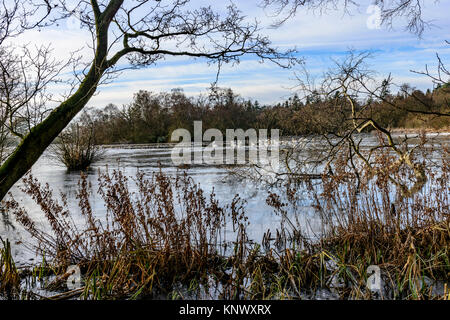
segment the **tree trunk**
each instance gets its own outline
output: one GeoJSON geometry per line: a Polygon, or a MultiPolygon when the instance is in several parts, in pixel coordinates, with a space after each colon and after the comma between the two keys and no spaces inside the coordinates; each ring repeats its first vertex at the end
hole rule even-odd
{"type": "Polygon", "coordinates": [[[101,13],[97,5],[94,6],[94,12],[96,23],[96,34],[97,38],[96,53],[90,69],[85,78],[76,92],[53,111],[44,121],[33,127],[29,133],[16,148],[0,168],[0,201],[4,198],[10,189],[32,166],[39,158],[46,149],[76,115],[87,103],[96,91],[99,82],[105,71],[118,61],[111,62],[107,60],[108,50],[108,31],[110,23],[122,4],[124,0],[112,0],[104,11],[101,13]]]}
{"type": "Polygon", "coordinates": [[[0,168],[0,201],[4,198],[10,189],[32,166],[39,158],[46,149],[60,133],[86,104],[95,92],[99,81],[105,69],[100,67],[96,63],[96,58],[88,74],[76,92],[53,111],[44,121],[33,127],[0,168]]]}

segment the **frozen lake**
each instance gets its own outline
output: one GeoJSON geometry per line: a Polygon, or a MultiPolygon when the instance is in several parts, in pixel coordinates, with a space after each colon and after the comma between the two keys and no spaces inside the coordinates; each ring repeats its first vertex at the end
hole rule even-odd
{"type": "MultiPolygon", "coordinates": [[[[245,209],[250,223],[248,229],[249,238],[255,241],[260,242],[265,232],[270,229],[278,228],[280,219],[266,203],[268,192],[266,187],[256,181],[246,181],[230,178],[227,168],[220,165],[195,165],[181,169],[173,164],[171,158],[171,152],[173,145],[169,144],[153,145],[128,145],[106,146],[104,159],[93,164],[89,174],[88,179],[92,184],[93,195],[91,204],[97,217],[101,218],[105,214],[106,210],[100,196],[96,196],[98,171],[119,169],[127,176],[134,177],[138,170],[148,175],[160,170],[169,175],[182,174],[183,170],[208,193],[214,189],[217,198],[223,206],[231,202],[232,198],[237,194],[246,201],[245,209]]],[[[48,183],[53,190],[53,195],[59,198],[60,192],[67,194],[70,210],[77,211],[77,201],[75,197],[80,177],[80,172],[67,172],[65,168],[51,158],[45,153],[33,167],[31,173],[42,183],[48,183]]],[[[28,236],[18,224],[13,217],[7,214],[2,214],[0,221],[0,235],[3,239],[9,238],[12,244],[14,257],[18,265],[36,263],[35,252],[26,249],[20,244],[30,242],[28,236]]],[[[42,221],[43,214],[33,201],[26,195],[19,190],[21,181],[12,190],[15,199],[19,201],[36,221],[42,221]]],[[[311,200],[306,192],[300,192],[298,201],[301,205],[301,219],[307,220],[314,228],[314,223],[320,223],[311,206],[311,200]]],[[[437,142],[448,145],[450,138],[450,134],[430,134],[430,138],[434,138],[437,142]]],[[[364,145],[368,146],[376,143],[376,138],[369,134],[360,136],[365,139],[364,145]]],[[[302,139],[296,138],[284,138],[281,146],[288,146],[302,139]]],[[[320,149],[320,141],[315,144],[310,144],[315,148],[320,149]]],[[[416,140],[413,135],[410,143],[414,144],[416,140]]],[[[439,159],[439,151],[432,156],[439,159]]],[[[134,186],[130,183],[132,192],[134,186]]],[[[305,154],[312,151],[305,150],[305,154]]]]}

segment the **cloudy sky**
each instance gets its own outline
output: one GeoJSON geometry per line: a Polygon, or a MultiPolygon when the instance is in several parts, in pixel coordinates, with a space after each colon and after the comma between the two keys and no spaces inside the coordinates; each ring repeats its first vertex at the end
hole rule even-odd
{"type": "MultiPolygon", "coordinates": [[[[445,44],[445,40],[450,38],[450,21],[447,16],[450,11],[450,0],[442,0],[435,5],[433,0],[425,0],[424,17],[433,23],[434,27],[425,31],[421,40],[405,31],[399,26],[392,30],[378,29],[373,22],[375,11],[369,9],[370,1],[359,1],[361,7],[352,11],[351,16],[340,11],[330,11],[324,15],[300,10],[296,16],[277,29],[264,29],[263,33],[267,34],[276,46],[283,48],[295,47],[299,50],[298,56],[304,58],[306,68],[316,77],[332,65],[332,59],[343,58],[349,49],[371,51],[375,57],[369,63],[381,79],[391,73],[396,83],[401,84],[407,82],[420,89],[425,89],[433,86],[426,77],[411,73],[410,70],[423,70],[427,64],[432,69],[436,64],[436,52],[446,61],[450,60],[450,46],[445,44]]],[[[215,79],[216,71],[215,66],[208,66],[204,61],[185,58],[161,60],[157,65],[145,69],[126,71],[112,83],[102,87],[99,93],[90,101],[89,106],[102,107],[109,103],[120,105],[130,102],[134,93],[141,89],[157,92],[181,87],[189,95],[204,93],[215,79]]],[[[237,66],[223,66],[218,86],[229,87],[244,97],[258,100],[263,103],[279,102],[293,94],[295,85],[294,74],[295,70],[284,70],[269,62],[262,64],[248,56],[237,66]]],[[[28,33],[24,41],[40,43],[52,42],[56,56],[64,56],[70,51],[78,49],[81,43],[89,41],[89,37],[74,24],[66,23],[45,32],[28,33]]],[[[249,17],[257,17],[263,26],[269,26],[273,21],[264,10],[256,6],[257,1],[249,0],[235,3],[249,17]]]]}

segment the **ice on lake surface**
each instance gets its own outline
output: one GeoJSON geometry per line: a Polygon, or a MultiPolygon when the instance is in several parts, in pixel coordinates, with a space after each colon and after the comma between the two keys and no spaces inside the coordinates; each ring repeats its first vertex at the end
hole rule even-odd
{"type": "MultiPolygon", "coordinates": [[[[257,182],[247,181],[243,182],[235,179],[231,179],[226,168],[219,165],[193,165],[186,169],[187,174],[208,193],[214,189],[217,198],[222,205],[229,204],[236,194],[246,201],[245,209],[250,223],[248,230],[249,238],[259,243],[267,229],[273,230],[279,226],[280,217],[274,213],[272,208],[265,203],[269,190],[257,182]]],[[[171,175],[182,174],[183,170],[174,165],[171,160],[171,152],[173,144],[154,144],[150,145],[128,145],[106,146],[104,159],[92,165],[88,178],[92,185],[93,194],[96,195],[97,186],[98,170],[107,170],[119,169],[127,176],[134,177],[138,170],[146,174],[161,170],[165,173],[171,175]]],[[[65,168],[49,157],[46,152],[32,168],[32,175],[43,183],[48,183],[53,190],[54,196],[59,196],[60,192],[67,194],[70,210],[77,210],[77,201],[75,197],[80,177],[80,172],[67,172],[65,168]]],[[[13,217],[7,214],[2,214],[0,221],[0,235],[3,239],[9,238],[13,246],[13,254],[18,265],[34,263],[38,259],[32,251],[25,249],[21,243],[29,243],[30,239],[13,217]]],[[[43,221],[43,214],[33,201],[19,190],[21,181],[12,190],[13,195],[28,211],[32,217],[39,221],[43,221]]],[[[319,221],[315,214],[306,190],[300,196],[299,201],[302,205],[302,218],[315,228],[314,223],[319,229],[319,221]]],[[[92,204],[96,216],[100,217],[105,214],[106,210],[101,199],[93,196],[92,204]]],[[[441,143],[447,144],[450,140],[450,134],[431,134],[429,135],[441,143]]],[[[286,146],[301,143],[303,138],[283,138],[281,145],[286,146]]],[[[361,135],[364,139],[364,145],[368,146],[376,144],[376,138],[369,134],[361,135]]],[[[321,148],[321,142],[317,141],[313,146],[319,149],[321,148]]],[[[413,138],[410,143],[415,144],[417,139],[410,135],[413,138]]],[[[403,135],[397,135],[399,139],[403,135]]],[[[433,155],[438,158],[439,154],[433,155]]]]}

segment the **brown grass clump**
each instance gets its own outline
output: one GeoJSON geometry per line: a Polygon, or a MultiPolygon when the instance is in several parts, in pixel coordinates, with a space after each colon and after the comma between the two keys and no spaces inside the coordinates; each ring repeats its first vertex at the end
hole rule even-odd
{"type": "Polygon", "coordinates": [[[306,183],[314,203],[316,213],[320,218],[321,232],[316,235],[316,240],[305,241],[305,238],[294,237],[296,231],[306,229],[297,221],[290,221],[287,217],[288,212],[297,213],[298,185],[288,185],[284,198],[285,202],[281,201],[281,196],[272,194],[268,199],[268,203],[285,219],[285,238],[282,242],[292,242],[286,248],[281,260],[286,279],[294,278],[298,285],[315,288],[324,286],[330,288],[341,298],[374,298],[373,292],[366,288],[367,269],[371,264],[380,267],[384,286],[377,296],[386,299],[426,299],[440,297],[447,297],[446,289],[450,276],[450,259],[449,160],[448,151],[444,148],[442,152],[442,162],[438,169],[427,169],[427,181],[423,188],[410,197],[405,197],[401,186],[407,181],[414,183],[415,176],[404,167],[391,165],[394,161],[388,153],[380,152],[376,159],[380,169],[377,175],[373,176],[365,171],[362,164],[359,176],[341,157],[334,164],[334,175],[324,175],[320,186],[313,186],[310,181],[306,183]],[[296,246],[306,248],[302,251],[289,249],[296,246]],[[440,286],[445,289],[439,293],[436,288],[440,286]],[[402,180],[402,185],[392,182],[402,180]],[[298,262],[306,257],[308,261],[298,262]],[[297,269],[297,265],[303,266],[297,269]]]}
{"type": "Polygon", "coordinates": [[[77,197],[84,226],[75,223],[75,217],[67,208],[67,199],[63,195],[60,203],[54,198],[48,185],[42,185],[30,175],[23,179],[25,184],[22,190],[32,197],[40,206],[50,227],[48,231],[38,228],[26,211],[12,198],[5,204],[15,215],[18,220],[38,243],[36,249],[62,273],[69,265],[78,264],[87,276],[85,297],[134,297],[162,292],[166,294],[177,283],[191,284],[192,281],[208,280],[207,275],[212,268],[217,277],[224,277],[221,266],[226,264],[223,244],[227,242],[225,228],[227,222],[231,224],[238,235],[242,236],[246,219],[242,213],[242,201],[236,196],[230,206],[221,207],[212,192],[207,198],[203,191],[186,175],[171,179],[159,172],[146,179],[142,173],[138,173],[134,181],[139,190],[135,193],[131,193],[128,186],[129,181],[119,170],[100,174],[98,192],[105,202],[107,213],[102,221],[95,215],[90,204],[91,188],[85,175],[81,176],[77,197]]]}
{"type": "Polygon", "coordinates": [[[10,244],[8,240],[4,241],[4,240],[0,238],[2,244],[2,248],[0,248],[0,293],[6,294],[7,298],[11,298],[17,295],[19,291],[20,279],[19,275],[12,257],[10,244]]]}
{"type": "Polygon", "coordinates": [[[58,275],[52,285],[63,289],[68,265],[79,264],[83,275],[83,288],[67,293],[64,297],[76,295],[85,299],[175,298],[268,299],[314,298],[324,290],[331,297],[345,299],[449,299],[448,282],[450,276],[449,161],[448,152],[444,147],[439,170],[426,169],[427,179],[422,189],[407,198],[402,187],[417,178],[411,170],[397,162],[389,153],[380,151],[375,157],[375,164],[370,171],[355,161],[348,167],[348,159],[339,156],[333,164],[333,174],[324,175],[320,183],[289,181],[284,192],[268,194],[267,202],[281,218],[280,227],[265,234],[261,245],[248,240],[246,231],[248,224],[243,202],[237,195],[227,206],[220,206],[213,191],[209,196],[185,174],[170,178],[160,171],[147,178],[141,173],[131,180],[118,171],[99,173],[99,193],[108,211],[105,217],[97,217],[93,211],[90,200],[92,189],[85,175],[81,176],[77,195],[79,211],[78,215],[68,210],[66,197],[56,200],[49,186],[41,184],[29,174],[25,179],[23,190],[39,205],[49,225],[48,229],[40,228],[12,197],[4,204],[37,242],[38,252],[46,258],[40,269],[58,275]],[[300,194],[307,189],[315,212],[312,218],[319,222],[320,230],[311,230],[302,218],[305,214],[300,194]],[[367,286],[369,265],[381,268],[382,288],[371,292],[367,286]],[[130,192],[131,182],[137,186],[137,192],[130,192]]]}

